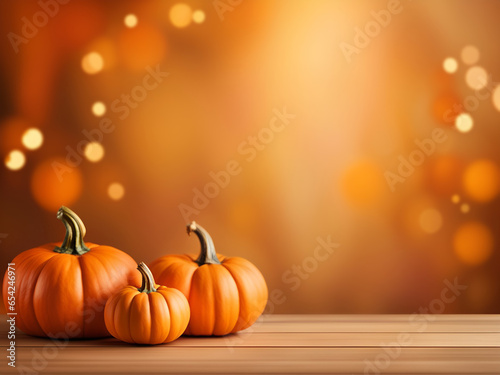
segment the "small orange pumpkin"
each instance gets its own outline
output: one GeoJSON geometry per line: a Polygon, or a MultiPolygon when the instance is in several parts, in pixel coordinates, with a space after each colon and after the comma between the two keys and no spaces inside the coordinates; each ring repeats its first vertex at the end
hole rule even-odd
{"type": "Polygon", "coordinates": [[[86,231],[84,224],[78,216],[69,208],[61,207],[56,215],[66,226],[66,235],[63,242],[48,244],[25,251],[16,256],[12,261],[15,265],[15,286],[9,284],[9,278],[6,272],[3,284],[3,299],[8,312],[16,312],[16,326],[29,335],[58,338],[95,338],[109,336],[104,320],[104,306],[109,296],[125,286],[131,284],[140,285],[140,278],[135,269],[137,264],[130,256],[116,248],[83,242],[86,231]],[[15,287],[15,305],[8,305],[8,295],[15,287]]]}
{"type": "Polygon", "coordinates": [[[255,322],[262,313],[267,303],[268,291],[264,278],[258,269],[248,260],[238,257],[226,257],[216,253],[213,241],[208,232],[193,221],[187,228],[188,234],[194,232],[200,240],[201,246],[200,255],[166,255],[154,261],[150,266],[152,272],[157,281],[162,284],[180,290],[188,299],[191,310],[191,318],[185,334],[197,336],[220,336],[239,331],[249,327],[255,322]]]}
{"type": "Polygon", "coordinates": [[[190,317],[190,311],[188,301],[180,291],[155,284],[153,276],[146,264],[142,262],[137,266],[142,276],[142,285],[139,289],[133,286],[128,286],[117,293],[108,300],[105,307],[105,324],[112,336],[122,341],[130,343],[154,345],[173,341],[183,334],[188,324],[190,317]]]}

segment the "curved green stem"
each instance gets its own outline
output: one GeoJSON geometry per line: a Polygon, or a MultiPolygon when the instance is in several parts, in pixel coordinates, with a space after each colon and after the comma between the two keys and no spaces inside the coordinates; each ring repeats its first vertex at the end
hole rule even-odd
{"type": "Polygon", "coordinates": [[[86,229],[81,219],[77,216],[75,212],[64,206],[62,206],[58,211],[57,218],[62,221],[66,228],[66,234],[63,242],[61,246],[55,248],[54,251],[56,252],[75,255],[82,255],[91,250],[84,244],[83,238],[86,233],[86,229]]]}
{"type": "Polygon", "coordinates": [[[142,285],[140,289],[138,290],[141,292],[148,293],[155,292],[157,291],[155,287],[155,281],[151,271],[150,270],[144,262],[139,263],[137,270],[138,269],[139,270],[142,276],[142,285]]]}
{"type": "Polygon", "coordinates": [[[194,231],[200,241],[201,247],[200,255],[196,261],[196,263],[200,266],[204,264],[222,264],[217,257],[215,247],[212,239],[208,232],[203,228],[193,221],[192,223],[187,226],[187,233],[189,234],[194,231]]]}

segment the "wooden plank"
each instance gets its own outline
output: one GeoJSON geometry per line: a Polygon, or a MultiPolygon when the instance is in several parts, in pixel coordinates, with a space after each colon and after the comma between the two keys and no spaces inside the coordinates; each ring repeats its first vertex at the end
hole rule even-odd
{"type": "MultiPolygon", "coordinates": [[[[419,315],[418,320],[414,320],[408,315],[265,315],[246,331],[257,332],[423,332],[500,332],[500,315],[478,315],[419,315]]],[[[7,328],[6,315],[0,315],[0,332],[4,332],[7,328]]]]}
{"type": "MultiPolygon", "coordinates": [[[[426,327],[413,325],[409,315],[267,315],[251,329],[239,334],[216,338],[184,337],[170,344],[155,346],[140,346],[123,343],[112,338],[97,340],[76,340],[57,344],[49,339],[31,337],[18,332],[16,339],[16,359],[18,367],[14,370],[2,364],[0,368],[8,373],[45,373],[64,374],[113,373],[118,374],[141,373],[201,373],[234,374],[267,373],[307,374],[322,373],[340,374],[347,373],[374,374],[378,373],[397,374],[500,374],[500,315],[446,315],[426,316],[426,327]],[[400,335],[407,333],[407,337],[402,341],[400,335]]],[[[0,317],[0,347],[8,347],[6,315],[0,317]]]]}
{"type": "Polygon", "coordinates": [[[423,323],[407,324],[383,322],[377,323],[371,323],[367,322],[359,323],[334,323],[329,322],[320,324],[314,323],[303,323],[299,325],[295,323],[284,323],[268,325],[256,325],[250,329],[253,332],[331,332],[405,332],[472,332],[470,333],[491,332],[500,333],[500,324],[492,324],[488,322],[478,322],[472,323],[464,322],[460,323],[456,322],[423,323]]]}
{"type": "Polygon", "coordinates": [[[415,316],[409,315],[263,315],[250,329],[255,332],[419,332],[423,331],[428,332],[500,332],[500,315],[488,315],[484,314],[470,315],[419,315],[415,316]]]}
{"type": "MultiPolygon", "coordinates": [[[[230,348],[235,347],[379,347],[383,345],[388,346],[392,345],[404,347],[500,347],[500,333],[483,333],[479,334],[467,333],[384,333],[380,332],[370,333],[348,333],[344,332],[338,333],[256,333],[249,332],[219,337],[182,337],[167,345],[178,347],[191,347],[195,348],[210,347],[230,348]]],[[[72,347],[100,347],[121,346],[128,345],[112,338],[97,340],[82,340],[72,341],[72,347]]],[[[51,340],[26,336],[18,336],[17,346],[41,347],[59,345],[51,340]]]]}
{"type": "Polygon", "coordinates": [[[112,347],[104,351],[100,348],[89,347],[85,348],[68,347],[50,355],[45,361],[42,349],[21,348],[18,353],[18,369],[27,372],[31,370],[60,374],[75,373],[85,374],[92,373],[117,373],[121,374],[142,373],[214,373],[225,374],[272,373],[302,374],[325,373],[339,374],[346,373],[375,373],[379,371],[383,373],[410,374],[434,373],[438,374],[498,374],[500,370],[500,349],[481,348],[477,349],[451,348],[423,349],[405,348],[391,356],[379,348],[359,348],[355,350],[342,348],[332,349],[321,348],[317,349],[307,348],[294,349],[272,348],[235,348],[232,353],[216,348],[207,348],[195,351],[188,351],[183,348],[167,346],[156,346],[152,347],[112,347]]]}

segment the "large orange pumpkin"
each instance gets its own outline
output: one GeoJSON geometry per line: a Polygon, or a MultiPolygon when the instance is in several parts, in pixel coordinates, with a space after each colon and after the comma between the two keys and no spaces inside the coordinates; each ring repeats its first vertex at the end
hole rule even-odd
{"type": "MultiPolygon", "coordinates": [[[[104,320],[104,306],[109,296],[126,285],[140,285],[140,276],[136,271],[136,263],[130,256],[116,248],[89,243],[85,244],[83,240],[86,230],[80,218],[68,208],[60,207],[57,216],[66,226],[66,235],[63,242],[48,244],[25,251],[14,258],[15,278],[15,293],[10,289],[15,298],[16,326],[24,332],[31,335],[58,338],[93,338],[109,336],[104,320]]],[[[3,284],[3,295],[4,303],[9,312],[13,312],[8,302],[9,292],[9,278],[6,272],[3,284]]]]}
{"type": "Polygon", "coordinates": [[[268,291],[264,278],[258,269],[249,261],[239,257],[226,257],[216,253],[213,241],[207,231],[197,224],[193,222],[187,226],[188,234],[194,232],[200,240],[201,246],[201,251],[198,257],[194,255],[167,255],[160,258],[151,263],[150,268],[158,283],[180,290],[188,299],[191,310],[191,318],[185,334],[199,336],[224,335],[242,330],[252,325],[262,313],[267,303],[268,291]]]}
{"type": "Polygon", "coordinates": [[[137,268],[142,275],[142,285],[140,289],[133,286],[128,286],[109,298],[105,307],[105,323],[110,333],[117,339],[130,343],[154,345],[173,341],[183,334],[188,324],[190,316],[190,310],[188,302],[184,295],[177,289],[156,285],[152,274],[146,265],[142,261],[137,268]]]}

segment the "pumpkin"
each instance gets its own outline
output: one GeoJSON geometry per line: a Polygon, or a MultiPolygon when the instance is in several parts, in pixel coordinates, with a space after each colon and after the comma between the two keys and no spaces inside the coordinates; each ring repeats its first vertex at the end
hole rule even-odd
{"type": "Polygon", "coordinates": [[[184,295],[178,290],[155,284],[153,276],[146,264],[142,262],[137,266],[142,276],[142,287],[128,286],[111,297],[107,302],[105,308],[105,323],[111,335],[120,340],[129,343],[154,345],[173,341],[183,334],[188,324],[190,317],[190,310],[188,302],[184,295]]]}
{"type": "MultiPolygon", "coordinates": [[[[137,264],[130,256],[116,248],[89,243],[84,243],[83,239],[87,231],[82,221],[72,210],[64,206],[59,209],[57,216],[66,226],[66,234],[63,242],[46,244],[20,253],[12,261],[15,265],[15,300],[16,326],[29,335],[57,338],[94,338],[110,336],[104,323],[104,306],[109,296],[129,284],[140,285],[140,278],[135,269],[137,264]]],[[[8,303],[8,293],[9,281],[6,273],[3,284],[3,297],[6,308],[10,311],[8,303]]]]}
{"type": "Polygon", "coordinates": [[[268,296],[268,290],[263,276],[257,268],[249,261],[240,257],[227,257],[216,253],[213,241],[208,232],[197,223],[193,222],[187,226],[188,234],[195,233],[201,244],[201,251],[198,257],[194,255],[167,255],[160,258],[151,263],[150,268],[158,283],[180,290],[188,299],[191,310],[191,318],[185,334],[196,336],[220,336],[239,331],[249,327],[255,322],[262,313],[266,305],[268,296]]]}

